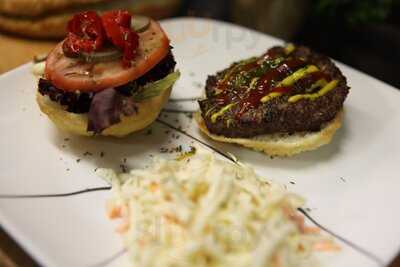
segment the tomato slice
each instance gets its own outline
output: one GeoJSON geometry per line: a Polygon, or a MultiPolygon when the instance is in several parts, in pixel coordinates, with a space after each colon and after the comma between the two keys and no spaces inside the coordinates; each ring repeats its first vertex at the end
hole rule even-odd
{"type": "Polygon", "coordinates": [[[85,91],[96,92],[107,88],[119,86],[125,84],[138,78],[145,74],[161,61],[169,53],[169,40],[157,21],[151,21],[149,27],[145,32],[139,33],[139,46],[134,60],[129,68],[124,68],[120,60],[108,62],[94,63],[85,63],[78,59],[65,57],[62,48],[62,42],[55,47],[48,57],[46,62],[45,77],[53,83],[53,85],[65,91],[85,91]]]}

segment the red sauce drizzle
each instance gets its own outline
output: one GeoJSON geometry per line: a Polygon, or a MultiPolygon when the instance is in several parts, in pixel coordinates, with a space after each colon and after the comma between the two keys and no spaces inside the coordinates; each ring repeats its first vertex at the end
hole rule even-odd
{"type": "Polygon", "coordinates": [[[256,59],[255,61],[254,61],[242,66],[232,73],[222,81],[219,81],[217,85],[217,87],[219,90],[223,90],[227,89],[229,82],[230,78],[234,76],[243,71],[247,72],[259,66],[259,65],[256,59]]]}
{"type": "Polygon", "coordinates": [[[285,55],[283,50],[280,48],[271,48],[273,49],[269,49],[261,58],[265,59],[263,60],[268,60],[275,59],[281,56],[283,56],[285,55]]]}
{"type": "Polygon", "coordinates": [[[258,82],[257,88],[251,91],[246,98],[243,99],[239,104],[241,108],[237,114],[238,119],[247,111],[252,108],[257,108],[261,103],[261,98],[270,93],[275,92],[286,93],[290,92],[292,87],[272,87],[273,82],[276,81],[281,80],[288,76],[293,72],[302,67],[306,65],[306,61],[294,58],[286,61],[276,68],[270,70],[263,75],[258,82]]]}
{"type": "Polygon", "coordinates": [[[257,60],[253,62],[251,62],[245,65],[240,68],[240,71],[249,71],[259,66],[259,64],[257,60]]]}

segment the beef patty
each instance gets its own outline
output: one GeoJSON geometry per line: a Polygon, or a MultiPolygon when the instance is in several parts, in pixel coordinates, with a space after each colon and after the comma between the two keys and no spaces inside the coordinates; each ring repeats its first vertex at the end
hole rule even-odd
{"type": "Polygon", "coordinates": [[[208,77],[206,84],[206,99],[199,101],[202,116],[208,129],[211,133],[228,137],[252,137],[258,135],[276,133],[286,133],[291,134],[296,132],[311,131],[319,131],[324,124],[332,120],[342,108],[345,99],[349,91],[346,80],[342,73],[328,57],[316,53],[305,47],[288,45],[287,47],[273,47],[261,56],[238,62],[233,64],[228,68],[208,77]]]}
{"type": "MultiPolygon", "coordinates": [[[[66,107],[66,111],[79,114],[82,113],[86,113],[89,111],[92,100],[95,94],[94,92],[80,92],[78,87],[76,92],[66,92],[56,87],[48,80],[40,79],[38,89],[40,94],[49,96],[50,99],[66,107]]],[[[153,82],[165,78],[169,74],[173,72],[176,64],[171,50],[168,55],[146,74],[136,80],[115,88],[119,92],[124,95],[131,95],[142,86],[150,82],[153,82]]]]}

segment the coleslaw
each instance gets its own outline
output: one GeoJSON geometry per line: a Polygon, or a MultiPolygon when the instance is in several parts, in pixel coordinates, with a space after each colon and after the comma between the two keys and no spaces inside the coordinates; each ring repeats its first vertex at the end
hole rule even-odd
{"type": "Polygon", "coordinates": [[[101,169],[101,176],[112,183],[113,196],[108,203],[108,215],[112,218],[120,218],[121,223],[117,230],[122,234],[133,266],[163,266],[167,267],[196,266],[230,266],[234,267],[251,266],[256,267],[313,266],[317,263],[313,256],[314,247],[321,247],[320,244],[333,244],[331,239],[320,235],[318,230],[305,226],[304,219],[296,210],[305,204],[302,198],[285,190],[283,186],[261,179],[251,167],[240,163],[235,164],[217,159],[213,154],[197,147],[197,153],[181,157],[177,160],[169,160],[157,159],[149,168],[131,171],[124,174],[117,174],[111,170],[101,169]]]}

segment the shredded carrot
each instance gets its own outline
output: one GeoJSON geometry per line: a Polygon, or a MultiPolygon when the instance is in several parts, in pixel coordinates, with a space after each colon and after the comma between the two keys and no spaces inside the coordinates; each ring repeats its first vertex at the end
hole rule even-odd
{"type": "Polygon", "coordinates": [[[301,233],[306,233],[306,228],[304,220],[304,217],[294,213],[290,213],[292,214],[289,214],[289,219],[293,221],[297,226],[301,233]]]}
{"type": "Polygon", "coordinates": [[[279,267],[283,266],[282,259],[276,252],[271,259],[271,266],[274,267],[279,267]]]}
{"type": "Polygon", "coordinates": [[[330,240],[322,240],[314,244],[313,249],[316,251],[337,251],[342,249],[332,241],[330,240]]]}
{"type": "Polygon", "coordinates": [[[318,234],[322,231],[317,227],[314,227],[304,226],[303,230],[304,232],[302,233],[309,234],[318,234]]]}
{"type": "Polygon", "coordinates": [[[159,189],[159,184],[153,181],[153,182],[150,183],[149,187],[150,191],[154,193],[156,191],[159,189]]]}
{"type": "Polygon", "coordinates": [[[116,232],[120,234],[122,234],[128,231],[130,226],[129,222],[127,221],[129,220],[126,220],[120,224],[116,229],[116,232]]]}
{"type": "Polygon", "coordinates": [[[108,202],[106,207],[108,216],[111,219],[121,218],[122,216],[122,207],[120,206],[116,206],[114,205],[110,202],[108,202]]]}

